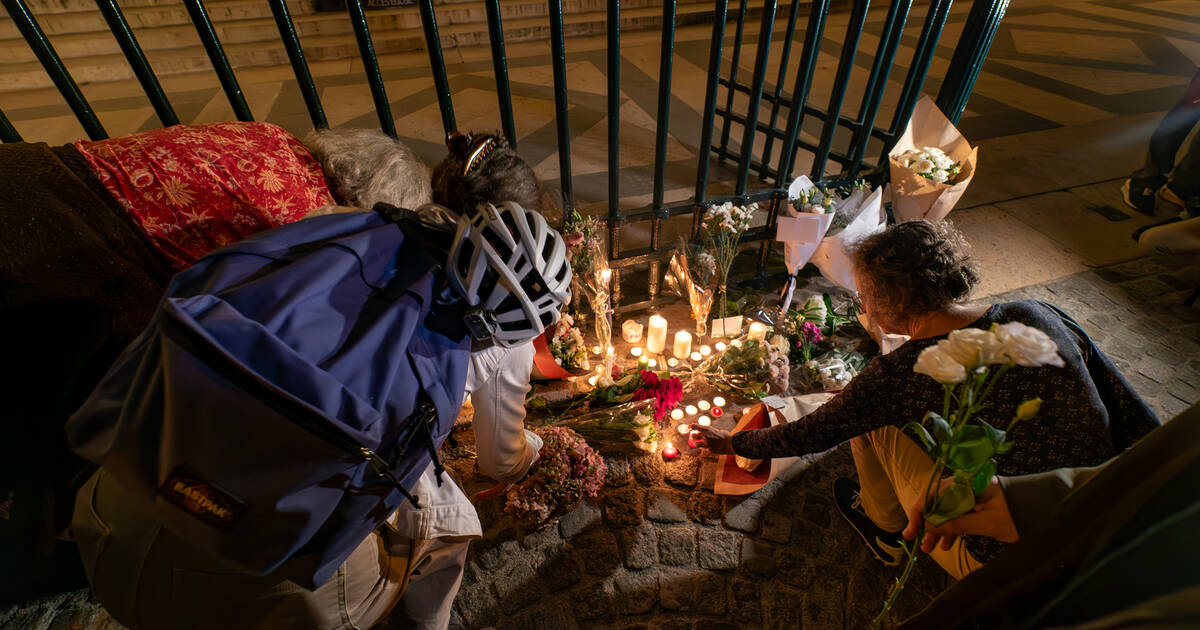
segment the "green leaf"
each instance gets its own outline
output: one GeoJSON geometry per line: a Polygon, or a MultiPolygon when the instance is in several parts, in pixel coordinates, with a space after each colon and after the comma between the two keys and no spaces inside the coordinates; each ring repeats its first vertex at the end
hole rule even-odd
{"type": "Polygon", "coordinates": [[[977,470],[995,454],[995,446],[983,428],[972,424],[963,427],[949,451],[948,460],[949,466],[954,469],[977,470]]]}
{"type": "Polygon", "coordinates": [[[943,489],[935,501],[934,510],[924,513],[925,521],[934,526],[939,526],[952,519],[972,511],[975,504],[973,491],[969,485],[956,482],[943,489]]]}
{"type": "Polygon", "coordinates": [[[933,453],[935,449],[936,445],[933,438],[927,430],[919,423],[912,421],[905,425],[904,430],[912,431],[923,444],[928,452],[933,453]]]}
{"type": "Polygon", "coordinates": [[[997,429],[986,422],[980,421],[984,433],[992,443],[994,447],[998,447],[1004,440],[1006,435],[1004,431],[997,429]]]}
{"type": "Polygon", "coordinates": [[[926,418],[930,420],[932,425],[932,431],[938,442],[944,446],[948,446],[953,437],[950,425],[941,415],[931,411],[927,413],[926,418]]]}
{"type": "Polygon", "coordinates": [[[999,444],[996,448],[996,455],[1002,455],[1008,452],[1012,447],[1014,443],[1006,441],[999,444]]]}
{"type": "Polygon", "coordinates": [[[973,490],[975,495],[980,495],[986,490],[996,472],[996,467],[993,460],[988,460],[980,470],[975,473],[973,481],[973,490]]]}

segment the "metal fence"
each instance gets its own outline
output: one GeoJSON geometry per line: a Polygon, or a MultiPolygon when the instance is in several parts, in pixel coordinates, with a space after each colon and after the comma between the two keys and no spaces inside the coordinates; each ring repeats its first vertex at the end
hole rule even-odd
{"type": "MultiPolygon", "coordinates": [[[[621,1],[607,0],[608,235],[610,263],[614,270],[614,300],[620,302],[621,273],[647,268],[647,300],[622,305],[621,311],[658,305],[661,265],[674,248],[662,246],[663,222],[671,217],[691,214],[694,236],[705,208],[714,203],[759,201],[767,206],[766,224],[746,232],[743,242],[759,242],[758,270],[765,271],[786,186],[801,150],[812,155],[811,179],[832,186],[862,177],[878,181],[887,176],[883,158],[906,125],[923,87],[953,0],[928,0],[925,18],[914,41],[906,29],[914,0],[890,0],[857,114],[843,114],[871,0],[853,0],[828,103],[812,104],[813,79],[825,35],[832,0],[793,1],[788,8],[777,79],[768,86],[767,68],[780,3],[770,0],[752,8],[746,0],[737,1],[731,65],[722,75],[722,59],[730,8],[730,0],[715,0],[694,196],[683,202],[664,204],[665,177],[677,8],[675,0],[663,1],[660,72],[651,206],[624,213],[620,207],[621,1]],[[892,119],[883,125],[876,121],[900,43],[907,34],[914,50],[892,119]],[[710,156],[737,166],[732,196],[708,198],[710,156]],[[747,84],[739,70],[747,21],[756,10],[760,20],[752,74],[747,84]],[[622,247],[622,233],[632,224],[650,222],[648,247],[622,247]],[[799,29],[803,34],[796,76],[789,92],[784,84],[792,59],[792,46],[799,29]],[[800,133],[810,119],[820,126],[816,143],[804,140],[800,133]],[[734,104],[739,93],[749,99],[744,110],[734,104]],[[868,156],[870,140],[877,139],[879,150],[868,156]],[[848,141],[837,142],[839,129],[848,131],[848,141]],[[830,161],[842,170],[827,177],[830,161]],[[807,6],[807,20],[802,30],[797,26],[807,6]]],[[[936,99],[939,106],[954,123],[961,115],[1009,0],[974,0],[936,99]]],[[[0,0],[91,139],[105,139],[107,133],[23,0],[0,0]]],[[[564,205],[574,208],[562,0],[548,0],[560,178],[564,205]]],[[[95,0],[163,126],[180,122],[115,0],[95,0]]],[[[254,119],[201,0],[182,0],[238,120],[254,119]]],[[[268,0],[314,127],[329,126],[285,0],[268,0]]],[[[345,0],[383,132],[396,136],[395,124],[361,0],[345,0]]],[[[455,114],[433,0],[417,0],[444,130],[455,129],[455,114]]],[[[517,145],[499,0],[485,0],[501,126],[510,143],[517,145]]],[[[0,110],[0,141],[22,141],[19,134],[0,110]]]]}

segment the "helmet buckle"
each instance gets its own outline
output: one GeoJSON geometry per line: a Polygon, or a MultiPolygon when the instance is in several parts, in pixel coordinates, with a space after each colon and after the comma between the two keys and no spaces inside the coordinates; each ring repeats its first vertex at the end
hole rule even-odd
{"type": "Polygon", "coordinates": [[[470,333],[473,339],[480,341],[492,339],[497,329],[497,323],[493,313],[482,306],[475,306],[466,310],[464,314],[464,322],[470,333]]]}

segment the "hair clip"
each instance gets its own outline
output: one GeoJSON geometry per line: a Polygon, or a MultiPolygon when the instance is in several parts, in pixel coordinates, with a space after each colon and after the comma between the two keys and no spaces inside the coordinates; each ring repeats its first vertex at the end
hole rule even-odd
{"type": "Polygon", "coordinates": [[[476,144],[476,146],[467,157],[463,170],[464,176],[481,165],[492,153],[495,149],[497,145],[495,137],[490,135],[486,135],[473,139],[476,144]]]}

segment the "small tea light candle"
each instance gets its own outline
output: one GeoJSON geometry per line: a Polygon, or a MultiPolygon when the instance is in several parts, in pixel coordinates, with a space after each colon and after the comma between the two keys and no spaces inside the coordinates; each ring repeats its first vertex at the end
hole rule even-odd
{"type": "Polygon", "coordinates": [[[722,396],[717,396],[712,399],[712,403],[714,407],[723,407],[726,405],[726,401],[722,396]]]}
{"type": "Polygon", "coordinates": [[[741,348],[742,344],[741,340],[735,339],[730,342],[730,346],[737,348],[741,348]]]}
{"type": "Polygon", "coordinates": [[[673,358],[668,358],[667,363],[668,367],[675,367],[677,366],[679,362],[677,359],[673,358]]]}
{"type": "Polygon", "coordinates": [[[679,454],[677,449],[673,443],[668,442],[662,449],[662,456],[665,461],[671,461],[677,458],[679,454]]]}
{"type": "Polygon", "coordinates": [[[695,415],[698,411],[696,406],[690,405],[685,406],[685,411],[688,416],[695,415]]]}
{"type": "Polygon", "coordinates": [[[700,354],[705,357],[709,356],[712,352],[712,348],[708,345],[702,345],[699,349],[700,354]]]}
{"type": "Polygon", "coordinates": [[[701,411],[707,411],[713,406],[710,402],[706,400],[700,400],[697,404],[698,409],[701,411]]]}
{"type": "Polygon", "coordinates": [[[673,353],[675,358],[682,359],[686,358],[691,351],[692,337],[690,333],[684,330],[680,330],[674,335],[673,353]]]}
{"type": "Polygon", "coordinates": [[[671,419],[678,421],[683,419],[685,415],[683,410],[677,408],[671,411],[671,419]]]}
{"type": "Polygon", "coordinates": [[[599,355],[601,352],[601,347],[598,345],[594,345],[591,350],[594,355],[599,355]]]}
{"type": "Polygon", "coordinates": [[[721,407],[713,407],[710,412],[713,417],[719,417],[723,416],[723,411],[721,407]]]}
{"type": "Polygon", "coordinates": [[[602,269],[599,274],[599,278],[601,283],[606,286],[610,284],[612,275],[612,269],[602,269]]]}
{"type": "Polygon", "coordinates": [[[635,347],[630,350],[631,355],[636,358],[642,356],[644,351],[642,347],[635,347]]]}
{"type": "Polygon", "coordinates": [[[747,338],[751,340],[762,340],[765,338],[766,330],[766,326],[760,322],[752,322],[749,327],[747,338]]]}
{"type": "Polygon", "coordinates": [[[693,361],[699,361],[703,358],[701,354],[698,352],[692,352],[690,355],[690,359],[693,361]]]}
{"type": "Polygon", "coordinates": [[[605,351],[606,355],[611,356],[615,355],[615,350],[613,346],[609,345],[606,349],[605,351]]]}
{"type": "Polygon", "coordinates": [[[701,426],[711,426],[711,421],[708,416],[701,416],[697,419],[696,423],[701,426]]]}
{"type": "Polygon", "coordinates": [[[691,428],[688,424],[680,424],[677,428],[678,432],[682,435],[686,435],[690,432],[691,428]]]}
{"type": "Polygon", "coordinates": [[[622,338],[629,343],[637,343],[641,341],[643,335],[644,327],[640,322],[631,319],[625,320],[622,324],[622,338]]]}
{"type": "Polygon", "coordinates": [[[590,386],[595,387],[598,381],[598,376],[591,376],[587,381],[590,386]]]}
{"type": "Polygon", "coordinates": [[[603,364],[596,366],[596,370],[597,374],[603,374],[605,368],[603,364]]]}
{"type": "Polygon", "coordinates": [[[660,315],[654,315],[649,318],[646,336],[646,349],[649,354],[661,354],[665,347],[668,321],[660,315]]]}
{"type": "Polygon", "coordinates": [[[714,347],[717,352],[724,352],[727,348],[726,344],[723,342],[717,342],[714,347]]]}
{"type": "Polygon", "coordinates": [[[657,365],[657,360],[651,357],[648,361],[648,367],[652,369],[656,367],[657,365]]]}

